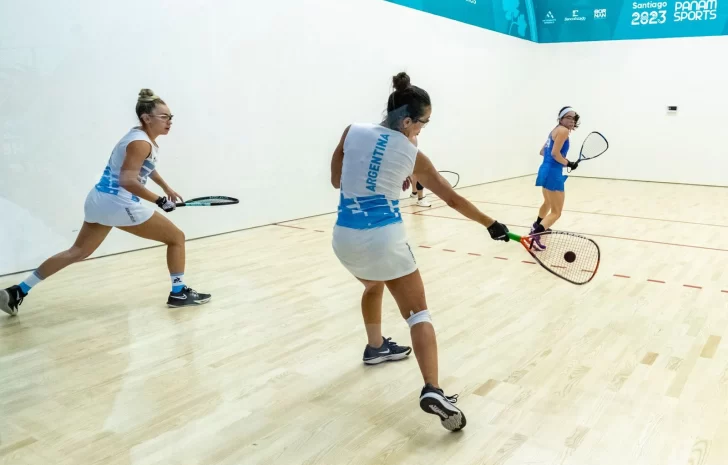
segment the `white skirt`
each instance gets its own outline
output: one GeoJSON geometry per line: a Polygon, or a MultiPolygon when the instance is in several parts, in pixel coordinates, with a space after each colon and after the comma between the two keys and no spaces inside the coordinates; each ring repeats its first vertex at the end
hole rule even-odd
{"type": "Polygon", "coordinates": [[[387,281],[399,278],[410,274],[417,270],[416,260],[407,241],[406,231],[403,223],[396,223],[379,228],[364,230],[353,229],[339,226],[334,227],[332,244],[335,254],[344,267],[357,278],[373,281],[387,281]]]}
{"type": "Polygon", "coordinates": [[[87,196],[84,207],[85,217],[84,221],[90,223],[96,223],[113,227],[122,227],[135,226],[143,223],[150,219],[154,212],[153,210],[140,202],[134,202],[133,200],[106,193],[100,192],[93,188],[87,196]]]}

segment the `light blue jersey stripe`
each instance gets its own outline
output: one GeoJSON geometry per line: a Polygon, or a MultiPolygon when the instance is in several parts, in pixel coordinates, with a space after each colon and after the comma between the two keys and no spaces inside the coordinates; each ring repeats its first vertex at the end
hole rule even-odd
{"type": "MultiPolygon", "coordinates": [[[[118,175],[112,173],[110,167],[107,165],[99,182],[95,185],[95,189],[100,192],[118,196],[122,188],[121,188],[118,175]]],[[[151,172],[144,174],[145,168],[144,166],[140,175],[140,180],[144,185],[148,177],[151,172]]],[[[140,198],[128,192],[128,195],[133,202],[140,202],[140,198]]],[[[145,160],[145,165],[148,163],[145,160]]]]}
{"type": "Polygon", "coordinates": [[[383,194],[381,195],[347,198],[341,193],[336,225],[353,229],[364,230],[377,228],[393,224],[402,222],[399,206],[399,200],[388,201],[383,194]]]}
{"type": "Polygon", "coordinates": [[[150,144],[151,149],[145,160],[142,163],[136,176],[137,180],[143,185],[147,183],[149,176],[155,171],[156,165],[158,148],[155,143],[151,140],[141,127],[137,126],[130,129],[128,133],[121,138],[114,147],[110,155],[102,175],[94,187],[97,191],[122,198],[131,200],[135,202],[140,202],[140,198],[127,191],[120,183],[120,175],[125,158],[127,149],[130,143],[137,141],[143,141],[150,144]]]}

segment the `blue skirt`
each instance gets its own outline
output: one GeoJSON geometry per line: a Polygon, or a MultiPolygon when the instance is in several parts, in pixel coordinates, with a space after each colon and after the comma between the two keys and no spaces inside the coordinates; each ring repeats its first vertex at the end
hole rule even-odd
{"type": "Polygon", "coordinates": [[[542,187],[548,190],[561,192],[565,190],[565,180],[569,177],[563,174],[563,166],[559,164],[547,164],[543,163],[540,167],[537,175],[536,186],[542,187]]]}

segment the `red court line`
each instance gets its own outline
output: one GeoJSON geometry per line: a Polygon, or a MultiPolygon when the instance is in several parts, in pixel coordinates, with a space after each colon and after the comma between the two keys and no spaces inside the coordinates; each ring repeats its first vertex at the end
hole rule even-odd
{"type": "MultiPolygon", "coordinates": [[[[582,214],[625,218],[664,222],[682,224],[684,224],[724,228],[728,228],[728,225],[720,224],[715,224],[695,222],[657,218],[636,216],[606,213],[581,211],[577,210],[570,210],[564,209],[563,212],[570,212],[582,214]]],[[[479,203],[513,207],[533,209],[534,208],[538,209],[540,206],[534,206],[511,204],[485,201],[471,200],[474,203],[479,203]]]]}
{"type": "MultiPolygon", "coordinates": [[[[306,228],[296,226],[281,224],[272,224],[275,226],[301,230],[306,230],[306,228]]],[[[660,244],[696,248],[707,249],[707,248],[696,246],[691,246],[676,244],[653,242],[655,241],[642,241],[644,242],[652,242],[660,244]]],[[[703,287],[689,284],[683,284],[683,287],[701,290],[704,288],[703,287]]],[[[618,274],[613,274],[614,277],[629,279],[631,278],[630,276],[618,274]]],[[[650,279],[646,279],[649,282],[665,284],[665,281],[650,279]]],[[[522,263],[535,265],[538,263],[522,260],[522,263]]],[[[509,260],[508,258],[495,256],[494,259],[505,260],[509,260]]],[[[431,249],[431,246],[419,245],[420,248],[431,249]]],[[[443,251],[450,252],[456,252],[455,250],[449,249],[442,249],[443,251]]],[[[467,253],[470,255],[477,256],[481,256],[481,254],[473,253],[467,253]]],[[[721,293],[725,293],[728,294],[728,290],[721,290],[721,293]]],[[[459,219],[461,218],[441,217],[448,219],[459,219]]],[[[634,240],[636,239],[616,238],[614,239],[634,240]]],[[[711,250],[728,251],[723,249],[708,249],[711,250]]],[[[322,230],[313,230],[317,232],[326,232],[322,230]]],[[[587,272],[593,272],[588,270],[581,270],[587,272]]],[[[433,215],[421,215],[424,216],[437,216],[433,215]]],[[[514,225],[518,227],[526,227],[524,226],[514,225]]],[[[600,236],[603,237],[611,237],[609,236],[600,236]]],[[[466,219],[465,219],[467,221],[471,221],[466,219]]]]}
{"type": "MultiPolygon", "coordinates": [[[[722,252],[728,252],[728,249],[716,248],[684,244],[672,243],[642,239],[631,238],[583,232],[570,231],[580,235],[606,238],[618,240],[647,243],[685,248],[689,248],[722,252]]],[[[455,220],[472,221],[466,218],[450,217],[445,216],[421,214],[417,216],[426,217],[441,218],[455,220]]],[[[530,226],[510,224],[511,227],[518,227],[526,229],[530,229],[530,226]]]]}
{"type": "MultiPolygon", "coordinates": [[[[704,288],[696,285],[684,284],[683,283],[683,287],[697,289],[701,290],[704,288]]],[[[619,274],[614,274],[613,277],[615,277],[627,279],[631,279],[631,276],[619,274]]],[[[651,279],[647,279],[648,282],[658,283],[662,284],[666,284],[666,281],[651,279]]],[[[537,263],[531,261],[523,260],[520,262],[526,264],[536,265],[537,263]]],[[[508,258],[495,256],[494,259],[504,260],[508,260],[508,258]]],[[[449,249],[442,249],[443,251],[450,252],[455,252],[455,250],[449,249]]],[[[473,253],[467,253],[470,255],[481,256],[481,254],[473,253]]],[[[426,248],[432,248],[429,246],[420,245],[419,247],[426,248]]],[[[564,268],[566,267],[554,265],[555,268],[564,268]]],[[[720,292],[728,294],[728,290],[723,290],[720,292]]],[[[594,271],[586,270],[580,270],[586,272],[591,273],[594,271]]]]}
{"type": "MultiPolygon", "coordinates": [[[[275,226],[301,230],[306,230],[306,228],[296,226],[281,224],[272,224],[275,226]]],[[[683,287],[701,290],[703,289],[703,287],[689,284],[683,284],[683,287]]],[[[665,284],[665,281],[650,279],[646,279],[649,282],[665,284]]],[[[612,276],[620,278],[631,279],[630,276],[618,274],[612,276]]],[[[535,265],[538,263],[530,261],[522,260],[521,263],[535,265]]],[[[508,258],[495,256],[494,259],[503,260],[509,260],[508,258]]],[[[431,249],[431,246],[419,245],[420,248],[431,249]]],[[[449,249],[442,249],[443,251],[450,252],[456,252],[455,250],[449,249]]],[[[481,256],[481,254],[473,253],[468,253],[468,255],[481,256]]],[[[721,293],[725,293],[728,294],[728,290],[721,290],[721,293]]],[[[665,245],[672,245],[681,246],[678,244],[669,244],[665,243],[665,245]]],[[[689,246],[682,246],[685,247],[692,247],[701,248],[703,247],[689,246]]],[[[322,230],[314,230],[317,232],[326,232],[322,230]]],[[[456,219],[458,218],[442,217],[449,219],[456,219]]],[[[588,270],[581,270],[587,272],[593,272],[588,270]]],[[[422,215],[425,216],[435,216],[433,215],[422,215]]],[[[562,269],[564,267],[555,266],[562,269]]],[[[648,243],[653,241],[644,241],[648,243]]],[[[723,249],[714,249],[718,251],[723,249]]],[[[609,236],[601,236],[605,238],[609,236]]]]}

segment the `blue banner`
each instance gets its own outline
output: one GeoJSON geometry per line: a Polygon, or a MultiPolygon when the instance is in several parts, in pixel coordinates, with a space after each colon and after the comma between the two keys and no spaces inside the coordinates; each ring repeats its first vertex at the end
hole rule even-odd
{"type": "Polygon", "coordinates": [[[538,0],[536,4],[537,18],[538,41],[542,43],[637,39],[669,38],[724,35],[728,34],[728,0],[702,0],[696,1],[668,0],[646,1],[604,0],[538,0]],[[720,2],[726,3],[722,8],[718,7],[720,2]]]}
{"type": "Polygon", "coordinates": [[[384,0],[394,3],[483,28],[540,43],[569,42],[709,36],[728,35],[728,0],[657,0],[653,1],[631,0],[384,0]]]}
{"type": "Polygon", "coordinates": [[[536,11],[532,0],[384,0],[386,1],[465,23],[482,28],[536,42],[537,38],[536,19],[536,11]]]}

